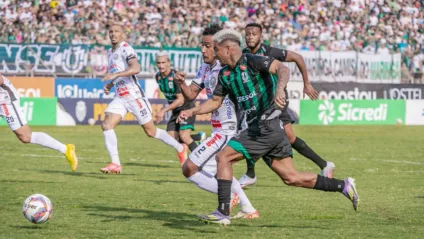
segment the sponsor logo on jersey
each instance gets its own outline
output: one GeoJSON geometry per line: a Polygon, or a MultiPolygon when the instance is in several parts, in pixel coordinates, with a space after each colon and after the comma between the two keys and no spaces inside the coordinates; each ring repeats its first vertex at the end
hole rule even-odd
{"type": "Polygon", "coordinates": [[[216,134],[213,138],[209,140],[206,144],[208,147],[212,146],[216,141],[222,138],[222,136],[218,134],[216,134]]]}
{"type": "Polygon", "coordinates": [[[218,120],[211,120],[211,124],[213,128],[222,128],[222,125],[220,121],[218,120]]]}
{"type": "Polygon", "coordinates": [[[119,56],[118,54],[114,54],[113,58],[116,60],[120,57],[119,56]]]}
{"type": "Polygon", "coordinates": [[[7,104],[2,104],[3,112],[4,113],[6,117],[10,115],[9,111],[6,105],[7,104]]]}
{"type": "Polygon", "coordinates": [[[240,103],[248,100],[251,99],[256,96],[256,92],[254,91],[252,92],[248,95],[241,96],[237,97],[237,101],[240,103]]]}

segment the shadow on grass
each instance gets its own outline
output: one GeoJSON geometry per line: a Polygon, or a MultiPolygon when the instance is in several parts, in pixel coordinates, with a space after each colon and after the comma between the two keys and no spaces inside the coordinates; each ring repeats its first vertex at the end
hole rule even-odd
{"type": "Polygon", "coordinates": [[[59,182],[47,181],[34,181],[30,180],[26,181],[20,180],[0,180],[0,182],[5,183],[32,183],[30,184],[39,183],[45,183],[52,184],[57,183],[59,182]]]}
{"type": "MultiPolygon", "coordinates": [[[[205,225],[205,223],[198,221],[196,215],[180,212],[161,211],[133,208],[123,208],[99,206],[93,206],[82,206],[89,212],[87,215],[106,218],[101,222],[112,222],[118,220],[126,221],[135,220],[148,220],[163,221],[165,226],[173,229],[184,230],[189,230],[204,233],[217,233],[216,228],[217,225],[205,225]],[[109,212],[116,212],[125,213],[128,215],[120,215],[112,216],[109,212]]],[[[242,223],[247,222],[242,219],[233,219],[231,225],[227,229],[231,230],[231,228],[278,228],[283,229],[281,228],[314,229],[330,229],[330,227],[321,227],[305,225],[264,224],[260,223],[255,223],[256,220],[249,220],[250,224],[242,223]]]]}
{"type": "Polygon", "coordinates": [[[142,167],[157,168],[174,168],[176,169],[180,167],[176,164],[174,166],[170,165],[166,165],[152,164],[137,163],[129,162],[130,163],[125,163],[122,165],[127,166],[127,165],[130,166],[138,166],[142,167]]]}
{"type": "MultiPolygon", "coordinates": [[[[108,177],[104,174],[102,174],[99,170],[98,174],[97,172],[71,172],[67,171],[49,170],[34,170],[24,169],[20,169],[18,170],[36,171],[41,173],[54,174],[59,174],[77,177],[85,177],[101,179],[108,179],[108,177]]],[[[119,177],[131,176],[135,176],[137,174],[120,174],[119,177]]],[[[108,175],[111,177],[115,176],[114,175],[113,173],[112,175],[108,175]]]]}
{"type": "Polygon", "coordinates": [[[420,199],[424,199],[424,196],[417,196],[416,198],[420,199]]]}
{"type": "Polygon", "coordinates": [[[135,179],[132,181],[137,181],[148,182],[153,183],[159,185],[167,183],[188,184],[192,184],[188,181],[172,180],[158,180],[142,179],[135,179]]]}
{"type": "Polygon", "coordinates": [[[18,229],[28,229],[35,230],[39,230],[43,229],[43,227],[38,225],[35,225],[35,224],[31,226],[10,226],[10,227],[18,229]]]}
{"type": "Polygon", "coordinates": [[[201,233],[216,233],[216,231],[209,230],[203,227],[203,223],[197,221],[195,215],[191,214],[176,212],[162,211],[158,211],[143,209],[122,208],[99,206],[88,206],[84,206],[83,208],[90,212],[86,215],[103,218],[102,222],[112,222],[118,220],[126,221],[133,220],[149,220],[162,221],[165,223],[162,225],[173,229],[184,230],[189,230],[201,233]],[[109,213],[114,212],[127,213],[127,215],[118,215],[114,216],[109,213]]]}

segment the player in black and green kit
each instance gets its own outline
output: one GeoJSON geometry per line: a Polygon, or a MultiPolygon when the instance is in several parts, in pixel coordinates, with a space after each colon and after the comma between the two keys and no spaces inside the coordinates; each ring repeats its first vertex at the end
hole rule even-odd
{"type": "Polygon", "coordinates": [[[196,141],[202,141],[206,136],[204,132],[195,135],[191,135],[191,131],[194,130],[195,116],[188,118],[186,121],[178,123],[176,121],[181,110],[189,109],[194,107],[194,101],[185,102],[184,98],[181,92],[180,86],[174,81],[175,70],[171,69],[170,59],[167,53],[161,52],[156,56],[156,62],[159,72],[154,76],[157,82],[161,91],[164,95],[168,102],[168,105],[161,110],[156,116],[156,122],[161,122],[166,112],[172,110],[172,115],[167,125],[167,132],[173,137],[177,139],[179,138],[181,142],[187,145],[192,152],[197,146],[196,141]]]}
{"type": "Polygon", "coordinates": [[[182,111],[178,120],[183,120],[193,115],[208,113],[218,108],[227,94],[244,112],[248,128],[240,132],[238,136],[232,138],[224,149],[216,155],[218,166],[217,176],[219,209],[208,215],[199,216],[202,221],[223,224],[230,224],[229,212],[232,178],[232,164],[243,159],[253,162],[262,157],[274,172],[279,175],[285,184],[298,187],[313,188],[317,190],[337,192],[343,193],[353,204],[355,211],[358,207],[359,198],[352,178],[341,180],[326,177],[309,172],[297,172],[292,161],[292,149],[284,130],[283,124],[279,119],[281,112],[285,105],[286,96],[284,91],[290,76],[288,68],[279,61],[269,57],[264,57],[251,54],[243,54],[240,47],[241,41],[241,36],[237,31],[226,29],[214,34],[215,50],[216,55],[222,64],[227,66],[222,68],[218,76],[218,83],[215,89],[213,97],[202,104],[189,111],[182,111]]]}
{"type": "MultiPolygon", "coordinates": [[[[246,26],[245,30],[246,36],[246,43],[247,47],[243,50],[243,53],[251,53],[257,55],[271,57],[282,62],[295,62],[299,69],[302,75],[304,83],[304,93],[314,100],[318,98],[318,93],[313,88],[309,81],[305,63],[302,56],[294,52],[286,50],[275,48],[261,43],[262,33],[262,26],[256,23],[251,23],[246,26]]],[[[280,118],[284,125],[284,129],[291,145],[296,151],[313,162],[321,168],[321,176],[332,177],[335,166],[333,162],[327,162],[317,154],[300,138],[296,136],[291,125],[293,122],[288,112],[288,105],[289,103],[286,97],[286,102],[280,118]]],[[[256,166],[249,161],[247,161],[247,173],[241,177],[239,181],[243,188],[249,185],[255,184],[257,179],[254,168],[256,166]]],[[[285,89],[286,96],[287,96],[287,90],[285,89]]]]}

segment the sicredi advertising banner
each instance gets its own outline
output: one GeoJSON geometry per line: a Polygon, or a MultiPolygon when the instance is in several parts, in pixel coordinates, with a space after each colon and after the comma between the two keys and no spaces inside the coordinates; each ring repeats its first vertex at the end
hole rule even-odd
{"type": "Polygon", "coordinates": [[[7,80],[8,78],[17,90],[21,98],[22,97],[32,97],[36,98],[45,97],[55,97],[54,90],[54,78],[50,77],[13,77],[7,76],[7,80]]]}
{"type": "MultiPolygon", "coordinates": [[[[59,98],[67,98],[100,99],[112,99],[115,94],[115,87],[111,88],[111,93],[108,95],[105,94],[103,89],[105,84],[109,82],[103,82],[99,79],[95,78],[56,78],[55,83],[55,96],[59,98]]],[[[139,83],[142,89],[145,90],[145,80],[138,80],[139,83]]]]}
{"type": "Polygon", "coordinates": [[[323,100],[314,101],[308,100],[301,100],[300,107],[301,115],[299,123],[306,125],[390,125],[403,124],[405,121],[405,111],[406,101],[402,100],[323,100]]]}
{"type": "MultiPolygon", "coordinates": [[[[57,98],[20,98],[20,105],[23,111],[23,113],[29,125],[56,125],[56,110],[57,98]]],[[[0,125],[7,125],[4,119],[0,117],[0,125]]]]}

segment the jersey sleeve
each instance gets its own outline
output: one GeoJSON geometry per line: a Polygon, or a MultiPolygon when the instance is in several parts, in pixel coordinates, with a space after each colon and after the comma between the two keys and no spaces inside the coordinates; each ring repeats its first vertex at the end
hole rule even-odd
{"type": "Polygon", "coordinates": [[[204,65],[201,65],[195,77],[192,81],[192,85],[193,84],[200,89],[201,89],[201,90],[205,88],[204,81],[203,82],[204,76],[204,65]]]}
{"type": "Polygon", "coordinates": [[[278,60],[282,62],[285,62],[288,54],[287,50],[271,47],[270,46],[267,50],[267,54],[266,55],[273,58],[278,60]]]}
{"type": "Polygon", "coordinates": [[[247,59],[247,63],[249,66],[249,68],[255,71],[263,73],[269,73],[269,69],[272,63],[275,59],[271,57],[265,56],[261,56],[250,54],[246,54],[247,59]]]}
{"type": "Polygon", "coordinates": [[[123,47],[122,53],[123,55],[124,60],[128,63],[131,60],[137,57],[136,56],[134,49],[128,44],[126,42],[123,47]]]}
{"type": "Polygon", "coordinates": [[[224,72],[225,71],[221,70],[218,75],[218,81],[213,94],[217,96],[225,97],[229,92],[229,90],[227,86],[223,81],[223,76],[222,76],[224,72]]]}

